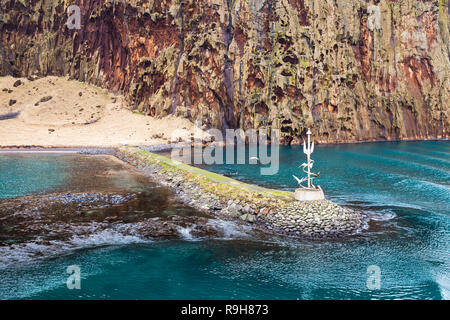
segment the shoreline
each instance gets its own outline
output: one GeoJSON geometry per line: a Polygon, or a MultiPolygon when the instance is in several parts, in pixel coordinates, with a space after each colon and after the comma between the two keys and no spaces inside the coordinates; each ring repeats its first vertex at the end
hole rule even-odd
{"type": "Polygon", "coordinates": [[[31,148],[94,147],[115,147],[123,143],[137,145],[149,145],[169,142],[174,130],[178,128],[192,129],[192,123],[185,118],[168,115],[160,120],[138,112],[129,104],[124,96],[90,84],[72,80],[67,77],[61,77],[51,76],[38,78],[31,81],[26,78],[0,77],[0,148],[17,148],[26,147],[31,148]]]}
{"type": "MultiPolygon", "coordinates": [[[[114,150],[123,146],[128,146],[128,144],[115,144],[117,145],[107,146],[102,145],[96,146],[87,146],[79,145],[75,146],[67,145],[56,146],[52,145],[0,145],[0,153],[3,152],[21,151],[25,152],[28,151],[32,152],[53,151],[63,151],[72,150],[75,152],[79,152],[85,150],[114,150]]],[[[370,140],[360,141],[338,142],[325,142],[315,141],[316,146],[331,146],[346,145],[361,144],[384,143],[395,143],[406,142],[410,143],[421,142],[446,142],[450,141],[450,138],[432,138],[428,139],[409,139],[387,140],[370,140]]],[[[143,148],[150,152],[160,152],[169,151],[173,148],[172,145],[176,145],[174,142],[173,144],[167,143],[157,143],[155,140],[155,144],[150,144],[136,145],[136,147],[143,148]]],[[[301,146],[301,144],[280,144],[280,146],[301,146]]]]}
{"type": "Polygon", "coordinates": [[[0,147],[0,154],[23,153],[33,154],[34,153],[55,153],[76,154],[99,155],[114,155],[116,148],[106,147],[72,147],[41,147],[19,148],[9,148],[5,147],[5,148],[0,147]]]}

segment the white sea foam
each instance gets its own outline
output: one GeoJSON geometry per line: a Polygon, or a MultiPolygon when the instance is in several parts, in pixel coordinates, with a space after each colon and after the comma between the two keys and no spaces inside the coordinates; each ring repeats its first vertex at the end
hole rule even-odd
{"type": "Polygon", "coordinates": [[[116,245],[147,242],[149,241],[136,236],[126,235],[120,233],[114,230],[104,230],[93,234],[86,237],[84,236],[75,236],[70,239],[70,243],[76,246],[82,247],[86,247],[108,245],[116,245]]]}
{"type": "Polygon", "coordinates": [[[216,230],[222,234],[221,239],[229,239],[244,238],[248,238],[252,227],[248,226],[239,224],[233,221],[229,221],[213,219],[209,219],[207,224],[211,226],[216,230]]]}
{"type": "Polygon", "coordinates": [[[179,226],[178,225],[177,230],[181,238],[185,240],[191,241],[195,240],[199,240],[199,239],[194,237],[191,233],[192,229],[192,227],[185,227],[179,226]]]}
{"type": "Polygon", "coordinates": [[[136,243],[147,243],[151,241],[135,236],[126,235],[114,230],[109,229],[95,232],[85,235],[75,235],[66,241],[50,241],[43,243],[36,241],[29,242],[0,247],[0,269],[10,265],[37,260],[45,258],[56,257],[77,250],[84,248],[92,248],[109,245],[120,245],[136,243]]]}
{"type": "Polygon", "coordinates": [[[387,221],[395,219],[397,216],[397,214],[389,210],[384,210],[381,212],[374,212],[369,215],[369,217],[371,220],[380,221],[387,221]]]}
{"type": "Polygon", "coordinates": [[[450,276],[447,274],[439,273],[439,274],[435,276],[435,280],[439,287],[441,295],[444,300],[450,300],[450,276]]]}
{"type": "MultiPolygon", "coordinates": [[[[216,239],[226,240],[248,238],[251,227],[239,224],[233,221],[227,221],[215,219],[208,219],[207,225],[213,228],[217,233],[216,239]]],[[[209,237],[197,237],[192,234],[192,230],[196,228],[191,226],[187,227],[178,226],[177,230],[180,236],[183,240],[194,241],[200,241],[209,237]]]]}
{"type": "MultiPolygon", "coordinates": [[[[0,268],[4,268],[11,265],[15,265],[26,262],[31,262],[47,258],[57,257],[81,249],[105,246],[124,245],[136,243],[148,243],[152,241],[141,237],[134,233],[130,226],[120,224],[110,228],[101,223],[92,222],[84,224],[71,225],[72,236],[66,240],[62,241],[31,241],[23,243],[19,243],[0,247],[0,268]]],[[[248,238],[250,233],[251,227],[247,226],[231,221],[226,221],[211,219],[206,223],[217,231],[217,239],[237,239],[248,238]]],[[[190,241],[201,241],[206,237],[197,237],[192,234],[195,229],[195,226],[184,227],[180,226],[177,228],[180,238],[190,241]]]]}

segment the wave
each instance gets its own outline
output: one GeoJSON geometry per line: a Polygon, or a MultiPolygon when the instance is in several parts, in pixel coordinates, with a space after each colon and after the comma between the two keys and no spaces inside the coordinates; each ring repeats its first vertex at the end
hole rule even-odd
{"type": "Polygon", "coordinates": [[[181,226],[177,227],[177,231],[180,236],[183,240],[192,241],[198,241],[206,239],[227,240],[248,239],[252,234],[253,229],[249,226],[240,224],[234,221],[230,221],[214,219],[208,219],[206,226],[211,227],[214,231],[212,236],[196,236],[192,234],[196,226],[189,226],[185,227],[181,226]]]}
{"type": "MultiPolygon", "coordinates": [[[[13,265],[56,257],[82,249],[96,248],[104,246],[113,246],[155,242],[154,238],[143,233],[141,229],[143,223],[131,224],[118,224],[111,227],[102,223],[91,222],[87,224],[71,226],[72,236],[65,240],[36,240],[4,246],[0,246],[0,270],[13,265]]],[[[224,240],[249,239],[253,234],[251,226],[243,225],[237,222],[214,219],[207,219],[205,224],[178,225],[176,229],[180,239],[188,241],[199,241],[209,239],[224,240]]]]}
{"type": "MultiPolygon", "coordinates": [[[[413,159],[402,159],[395,155],[391,156],[387,154],[376,154],[360,153],[355,151],[347,153],[357,159],[366,159],[374,163],[364,167],[375,176],[382,174],[383,179],[389,176],[395,177],[397,175],[402,176],[405,174],[393,172],[393,170],[397,170],[401,169],[404,173],[405,168],[412,173],[422,172],[426,171],[428,175],[433,177],[437,176],[441,179],[450,179],[450,171],[445,168],[432,166],[428,164],[419,163],[413,159]],[[376,168],[377,172],[373,172],[374,168],[376,168]]],[[[363,168],[360,162],[359,164],[360,168],[363,168]]]]}
{"type": "Polygon", "coordinates": [[[69,242],[71,244],[82,248],[89,247],[94,247],[106,245],[118,245],[138,243],[147,243],[151,240],[141,238],[140,236],[124,235],[119,232],[109,229],[111,230],[104,230],[88,236],[73,236],[69,242]]]}
{"type": "Polygon", "coordinates": [[[448,198],[450,202],[450,186],[448,185],[440,184],[433,182],[425,180],[418,179],[412,178],[404,178],[393,185],[399,187],[404,187],[409,189],[413,189],[420,192],[426,192],[427,195],[437,195],[441,197],[448,198]]]}
{"type": "Polygon", "coordinates": [[[387,194],[375,193],[362,192],[358,193],[353,193],[350,195],[340,196],[340,203],[343,205],[348,205],[355,208],[360,209],[374,211],[382,211],[388,209],[425,210],[420,204],[416,204],[411,202],[405,202],[399,198],[395,198],[391,193],[387,194]],[[356,198],[362,200],[357,203],[352,203],[352,200],[356,198]]]}
{"type": "Polygon", "coordinates": [[[198,237],[193,236],[191,232],[192,232],[193,228],[191,227],[185,227],[179,226],[178,225],[177,230],[180,236],[183,240],[192,241],[197,241],[201,239],[198,237]]]}
{"type": "Polygon", "coordinates": [[[388,210],[383,210],[380,212],[374,212],[369,214],[369,218],[370,220],[379,221],[389,221],[394,219],[397,218],[397,214],[395,212],[388,210]]]}
{"type": "Polygon", "coordinates": [[[53,240],[44,242],[39,240],[5,246],[0,246],[0,269],[26,262],[37,261],[67,254],[80,249],[92,248],[104,246],[124,245],[138,243],[148,243],[152,241],[138,236],[127,235],[113,229],[108,229],[95,232],[88,235],[75,235],[65,241],[53,240]]]}
{"type": "MultiPolygon", "coordinates": [[[[424,155],[423,153],[414,152],[402,151],[397,151],[399,152],[394,152],[400,155],[404,154],[406,155],[410,155],[414,158],[419,158],[423,159],[428,162],[435,161],[441,163],[445,165],[450,165],[450,154],[448,155],[444,158],[430,156],[429,154],[424,155]]],[[[423,163],[419,162],[413,162],[419,164],[423,166],[423,163]]],[[[426,165],[432,168],[437,168],[437,167],[426,165]]],[[[412,162],[408,160],[407,162],[412,162]]]]}
{"type": "Polygon", "coordinates": [[[229,239],[246,238],[250,237],[251,230],[253,229],[249,226],[240,224],[236,222],[232,221],[221,220],[213,219],[208,220],[208,224],[217,230],[221,234],[220,239],[229,239]]]}
{"type": "Polygon", "coordinates": [[[437,276],[436,275],[435,280],[438,285],[443,299],[446,300],[450,300],[450,277],[446,274],[441,274],[437,276]]]}

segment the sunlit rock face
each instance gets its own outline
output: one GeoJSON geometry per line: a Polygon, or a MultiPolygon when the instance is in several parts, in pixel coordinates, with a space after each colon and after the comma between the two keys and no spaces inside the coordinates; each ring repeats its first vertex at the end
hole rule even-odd
{"type": "Polygon", "coordinates": [[[373,0],[336,1],[332,0],[127,0],[122,1],[86,0],[0,0],[0,75],[26,76],[36,73],[43,75],[67,75],[78,80],[90,82],[126,94],[132,107],[155,117],[173,114],[201,121],[209,127],[224,128],[279,128],[284,143],[299,143],[309,126],[314,128],[316,137],[323,142],[374,140],[440,138],[449,136],[450,75],[449,14],[448,0],[373,0]],[[81,8],[81,30],[67,29],[67,7],[73,3],[81,8]]]}

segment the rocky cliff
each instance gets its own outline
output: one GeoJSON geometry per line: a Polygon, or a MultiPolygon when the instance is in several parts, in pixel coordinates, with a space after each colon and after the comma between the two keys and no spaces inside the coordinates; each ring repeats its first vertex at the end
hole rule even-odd
{"type": "Polygon", "coordinates": [[[310,125],[324,142],[375,140],[441,138],[449,137],[450,74],[449,9],[448,0],[354,0],[350,1],[318,0],[0,0],[0,75],[28,76],[33,74],[46,75],[67,75],[78,80],[90,82],[125,94],[133,107],[154,117],[175,114],[194,120],[202,120],[207,127],[228,128],[280,128],[285,143],[298,143],[310,125]],[[69,29],[66,24],[68,18],[67,7],[76,4],[81,8],[81,29],[69,29]]]}

